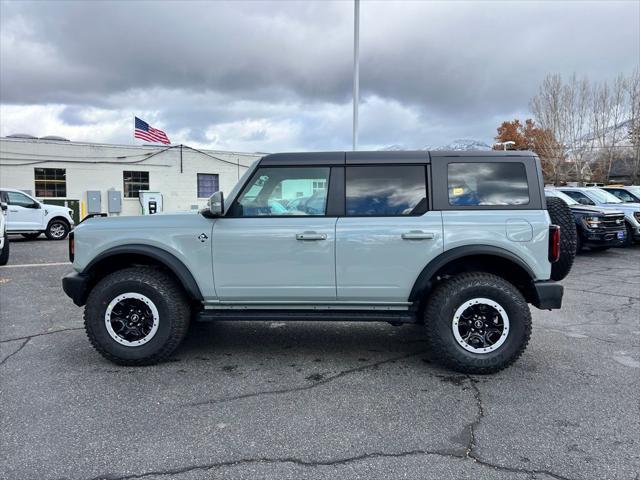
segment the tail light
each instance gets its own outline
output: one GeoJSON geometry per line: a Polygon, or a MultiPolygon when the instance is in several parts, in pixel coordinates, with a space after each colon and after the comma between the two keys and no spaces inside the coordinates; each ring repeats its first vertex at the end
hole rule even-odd
{"type": "Polygon", "coordinates": [[[557,262],[560,258],[560,251],[561,231],[560,226],[556,225],[550,225],[549,230],[549,247],[548,258],[551,263],[557,262]]]}
{"type": "Polygon", "coordinates": [[[74,233],[70,232],[68,236],[69,248],[69,258],[72,263],[74,260],[75,246],[74,237],[74,233]]]}

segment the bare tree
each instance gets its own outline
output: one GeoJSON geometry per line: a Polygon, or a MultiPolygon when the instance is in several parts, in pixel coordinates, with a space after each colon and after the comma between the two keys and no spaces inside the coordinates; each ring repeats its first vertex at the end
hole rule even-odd
{"type": "Polygon", "coordinates": [[[633,149],[631,159],[631,175],[633,183],[640,183],[640,69],[636,69],[630,76],[625,85],[625,102],[628,107],[628,115],[629,119],[628,136],[633,149]]]}

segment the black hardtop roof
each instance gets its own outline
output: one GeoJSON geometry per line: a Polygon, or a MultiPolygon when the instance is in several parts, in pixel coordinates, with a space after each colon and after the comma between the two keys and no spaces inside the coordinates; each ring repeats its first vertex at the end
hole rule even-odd
{"type": "Polygon", "coordinates": [[[260,163],[263,166],[300,165],[329,165],[362,164],[415,163],[422,164],[429,163],[438,158],[449,158],[453,157],[466,158],[493,157],[503,158],[518,157],[535,157],[535,153],[528,151],[430,151],[417,150],[419,151],[378,151],[302,152],[280,153],[270,154],[261,158],[260,163]]]}

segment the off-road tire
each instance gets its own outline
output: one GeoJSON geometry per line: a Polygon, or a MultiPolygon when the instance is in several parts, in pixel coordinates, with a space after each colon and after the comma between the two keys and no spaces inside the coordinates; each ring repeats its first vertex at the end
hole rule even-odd
{"type": "Polygon", "coordinates": [[[50,240],[64,240],[67,236],[70,230],[70,225],[64,220],[58,219],[54,219],[50,221],[45,232],[46,237],[50,240]],[[56,228],[60,228],[64,229],[64,234],[57,236],[52,233],[52,230],[56,228]]]}
{"type": "Polygon", "coordinates": [[[558,261],[552,264],[550,276],[552,280],[558,281],[564,279],[569,273],[573,264],[577,249],[577,232],[574,217],[569,207],[562,199],[554,197],[550,197],[546,199],[547,203],[547,209],[551,219],[552,224],[560,226],[560,257],[558,261]]]}
{"type": "Polygon", "coordinates": [[[507,367],[517,360],[525,350],[530,338],[532,325],[529,307],[523,296],[517,288],[503,278],[487,273],[473,272],[459,274],[439,284],[430,295],[424,313],[424,325],[426,336],[432,359],[455,371],[470,374],[489,374],[497,372],[507,367]],[[503,344],[493,351],[479,354],[465,350],[455,338],[452,329],[452,323],[456,310],[467,301],[478,297],[490,299],[500,304],[508,316],[510,325],[508,335],[503,344]]]}
{"type": "Polygon", "coordinates": [[[190,321],[189,301],[183,289],[173,277],[164,271],[153,267],[133,267],[117,271],[104,277],[92,290],[87,300],[84,315],[85,330],[92,345],[105,358],[119,365],[132,366],[152,365],[166,360],[180,344],[187,333],[190,321]],[[105,323],[105,313],[108,305],[115,297],[127,292],[143,294],[155,304],[159,315],[159,326],[154,336],[145,344],[133,347],[119,344],[108,333],[105,323]]]}
{"type": "Polygon", "coordinates": [[[29,240],[33,240],[37,238],[41,235],[41,232],[34,232],[32,233],[23,233],[21,234],[24,238],[29,240]]]}
{"type": "Polygon", "coordinates": [[[0,252],[0,265],[5,265],[8,263],[10,250],[10,244],[8,236],[5,234],[4,240],[4,244],[2,249],[0,252]]]}

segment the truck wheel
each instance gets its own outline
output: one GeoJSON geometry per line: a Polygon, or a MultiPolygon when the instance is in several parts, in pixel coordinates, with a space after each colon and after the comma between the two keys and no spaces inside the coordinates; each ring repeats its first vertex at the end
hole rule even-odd
{"type": "Polygon", "coordinates": [[[511,283],[496,275],[485,273],[463,273],[443,282],[432,293],[427,302],[424,314],[426,337],[431,350],[433,359],[454,370],[470,374],[487,374],[497,372],[512,364],[525,350],[531,334],[531,316],[529,308],[521,293],[511,283]]]}
{"type": "Polygon", "coordinates": [[[626,232],[626,236],[624,241],[622,244],[623,247],[628,247],[632,245],[633,245],[633,228],[629,224],[625,222],[626,232]]]}
{"type": "Polygon", "coordinates": [[[5,265],[8,263],[10,250],[10,244],[8,236],[5,234],[4,240],[4,244],[2,249],[0,252],[0,265],[5,265]]]}
{"type": "Polygon", "coordinates": [[[569,273],[573,264],[577,247],[577,232],[574,217],[569,207],[562,199],[553,197],[546,198],[547,204],[547,209],[551,219],[552,224],[560,225],[560,259],[551,265],[551,279],[557,281],[564,279],[569,273]]]}
{"type": "Polygon", "coordinates": [[[62,220],[54,219],[49,224],[45,232],[46,237],[50,240],[62,240],[66,238],[70,230],[70,226],[66,221],[62,220]]]}
{"type": "Polygon", "coordinates": [[[20,234],[25,238],[31,240],[38,238],[41,234],[41,232],[34,232],[30,233],[26,233],[20,234]]]}
{"type": "Polygon", "coordinates": [[[162,270],[150,267],[133,267],[114,272],[101,280],[93,289],[88,298],[84,315],[85,328],[90,341],[96,350],[110,361],[122,365],[134,366],[155,364],[168,358],[182,341],[188,329],[190,317],[189,302],[183,290],[176,280],[162,270]]]}

